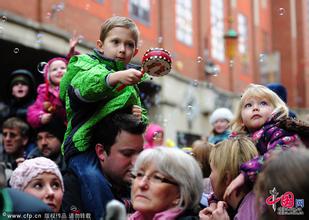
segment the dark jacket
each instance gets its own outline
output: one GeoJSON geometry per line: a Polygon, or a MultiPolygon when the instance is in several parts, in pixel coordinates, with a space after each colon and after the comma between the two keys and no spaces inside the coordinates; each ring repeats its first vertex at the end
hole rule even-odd
{"type": "MultiPolygon", "coordinates": [[[[86,213],[89,211],[85,209],[81,196],[81,187],[80,182],[77,176],[71,170],[67,170],[64,176],[63,174],[64,188],[65,188],[63,197],[62,206],[62,210],[66,213],[86,213]]],[[[106,192],[106,196],[102,198],[102,204],[106,204],[110,201],[114,199],[124,203],[127,213],[133,212],[132,204],[128,198],[130,198],[130,187],[124,187],[116,189],[110,182],[106,180],[109,184],[103,188],[109,190],[109,192],[106,192]],[[108,196],[112,194],[112,197],[108,196]]],[[[93,217],[94,220],[94,213],[92,213],[93,217]]],[[[106,213],[102,213],[103,215],[106,213]]]]}
{"type": "Polygon", "coordinates": [[[52,211],[49,206],[42,202],[42,201],[27,193],[22,192],[15,189],[7,188],[4,188],[0,189],[0,198],[2,202],[0,203],[1,207],[1,219],[30,219],[30,214],[32,217],[36,216],[35,220],[36,219],[45,219],[46,215],[48,215],[48,213],[52,213],[52,211]],[[13,217],[9,215],[14,213],[17,217],[13,217]],[[21,214],[21,217],[16,215],[21,214]]]}

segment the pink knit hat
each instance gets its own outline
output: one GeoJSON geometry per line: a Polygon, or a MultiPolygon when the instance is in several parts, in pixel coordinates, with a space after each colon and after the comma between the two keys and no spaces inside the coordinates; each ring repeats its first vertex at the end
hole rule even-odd
{"type": "Polygon", "coordinates": [[[48,89],[49,91],[49,85],[54,83],[52,81],[51,83],[49,72],[49,68],[52,63],[59,60],[64,62],[67,66],[68,62],[65,58],[59,57],[54,58],[50,59],[46,65],[45,65],[43,70],[44,74],[44,77],[46,86],[45,97],[45,101],[49,101],[49,94],[48,89]]]}
{"type": "Polygon", "coordinates": [[[32,179],[40,174],[46,172],[54,174],[58,177],[61,183],[62,189],[63,192],[64,190],[64,186],[62,176],[56,163],[49,159],[44,157],[36,157],[38,158],[28,159],[21,163],[13,172],[11,176],[10,183],[11,187],[19,190],[24,191],[24,190],[32,179]]]}
{"type": "Polygon", "coordinates": [[[144,148],[152,148],[154,145],[154,139],[153,139],[156,134],[160,132],[164,133],[164,131],[162,127],[157,124],[156,124],[150,123],[152,124],[149,124],[146,130],[145,134],[144,138],[145,136],[146,145],[145,143],[144,148]]]}
{"type": "Polygon", "coordinates": [[[60,57],[57,57],[50,59],[44,67],[44,69],[43,69],[45,80],[46,78],[49,82],[49,77],[48,72],[49,74],[49,68],[52,63],[59,60],[62,61],[66,64],[68,64],[68,61],[64,58],[60,57]]]}

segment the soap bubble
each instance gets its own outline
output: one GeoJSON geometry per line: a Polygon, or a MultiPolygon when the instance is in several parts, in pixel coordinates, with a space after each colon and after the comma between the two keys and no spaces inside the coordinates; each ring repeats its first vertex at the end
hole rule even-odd
{"type": "Polygon", "coordinates": [[[259,60],[260,62],[264,62],[264,59],[265,55],[264,54],[260,54],[259,56],[259,60]]]}
{"type": "Polygon", "coordinates": [[[45,65],[48,63],[44,62],[40,62],[37,67],[38,72],[42,74],[44,74],[44,71],[45,65]]]}
{"type": "Polygon", "coordinates": [[[233,67],[234,63],[234,60],[232,58],[229,62],[229,66],[232,67],[233,67]]]}
{"type": "Polygon", "coordinates": [[[37,39],[37,41],[36,42],[40,44],[41,43],[42,43],[43,34],[42,33],[38,33],[36,37],[37,39]]]}
{"type": "Polygon", "coordinates": [[[281,14],[281,16],[285,14],[285,12],[286,12],[284,8],[279,8],[278,10],[280,16],[281,14]]]}
{"type": "Polygon", "coordinates": [[[199,83],[199,81],[198,80],[194,80],[192,83],[192,84],[194,87],[198,87],[199,83]]]}
{"type": "Polygon", "coordinates": [[[1,15],[1,22],[5,23],[7,21],[7,17],[3,15],[2,17],[1,15]]]}
{"type": "Polygon", "coordinates": [[[200,63],[203,61],[203,58],[200,56],[197,57],[197,62],[200,63]]]}
{"type": "Polygon", "coordinates": [[[20,48],[14,48],[13,52],[16,54],[18,54],[20,50],[18,49],[20,48]]]}

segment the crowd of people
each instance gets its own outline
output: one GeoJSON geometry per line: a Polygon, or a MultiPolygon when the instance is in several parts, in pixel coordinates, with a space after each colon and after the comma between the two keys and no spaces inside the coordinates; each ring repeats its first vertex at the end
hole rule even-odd
{"type": "Polygon", "coordinates": [[[78,41],[74,38],[70,44],[70,52],[66,58],[56,57],[48,61],[44,68],[44,83],[36,87],[32,73],[27,70],[21,69],[12,72],[9,84],[9,100],[0,104],[0,119],[2,140],[0,159],[1,209],[3,213],[13,214],[24,213],[35,214],[43,219],[68,219],[73,216],[79,219],[127,219],[131,220],[216,219],[290,219],[296,217],[306,219],[309,207],[304,205],[304,201],[309,199],[308,182],[309,144],[309,124],[296,119],[296,114],[287,108],[286,91],[281,84],[260,85],[250,84],[242,94],[236,112],[224,107],[216,109],[210,116],[209,122],[212,127],[211,133],[205,138],[195,141],[192,145],[192,151],[186,151],[177,147],[165,146],[164,139],[165,132],[163,127],[149,120],[139,95],[137,85],[149,77],[136,68],[130,68],[130,61],[138,52],[139,29],[130,18],[115,16],[103,22],[96,48],[89,54],[78,54],[74,49],[78,41]],[[123,85],[127,85],[122,89],[116,89],[123,85]],[[115,200],[120,202],[110,205],[115,200]]]}

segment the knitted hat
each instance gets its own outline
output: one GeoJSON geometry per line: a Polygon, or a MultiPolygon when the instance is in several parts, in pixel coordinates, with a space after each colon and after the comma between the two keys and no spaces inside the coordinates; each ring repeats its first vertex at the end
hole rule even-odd
{"type": "Polygon", "coordinates": [[[265,86],[277,94],[282,100],[283,101],[286,103],[287,101],[287,93],[286,89],[282,84],[278,83],[270,83],[265,86]]]}
{"type": "Polygon", "coordinates": [[[147,143],[145,144],[144,148],[152,148],[154,144],[154,139],[153,139],[155,135],[159,132],[164,132],[163,128],[157,124],[149,124],[146,130],[145,135],[145,139],[147,143]]]}
{"type": "Polygon", "coordinates": [[[13,87],[16,83],[20,82],[25,84],[29,86],[31,85],[31,83],[29,79],[30,78],[28,78],[24,76],[20,75],[15,77],[14,77],[11,82],[10,87],[13,87]]]}
{"type": "Polygon", "coordinates": [[[51,173],[56,175],[59,179],[61,183],[62,191],[64,191],[64,186],[62,176],[56,163],[49,159],[44,157],[36,157],[38,158],[28,159],[21,163],[13,172],[10,179],[10,183],[11,187],[19,190],[24,191],[24,190],[32,179],[45,172],[51,173]]]}
{"type": "Polygon", "coordinates": [[[66,127],[64,123],[63,119],[62,119],[55,117],[56,118],[52,118],[52,120],[47,124],[41,126],[36,129],[36,133],[43,132],[48,132],[58,138],[60,142],[62,142],[64,137],[64,134],[66,130],[66,127]]]}
{"type": "Polygon", "coordinates": [[[233,118],[234,116],[233,114],[229,109],[225,108],[219,108],[215,110],[211,115],[209,119],[210,124],[214,124],[218,119],[225,119],[230,122],[233,118]]]}
{"type": "Polygon", "coordinates": [[[57,58],[53,58],[47,62],[46,66],[45,64],[43,71],[44,73],[45,82],[46,81],[50,82],[49,69],[50,65],[54,62],[59,60],[64,62],[66,65],[68,62],[65,58],[59,57],[55,57],[57,58]]]}
{"type": "MultiPolygon", "coordinates": [[[[10,88],[10,92],[13,85],[18,82],[23,82],[29,86],[30,90],[33,90],[35,89],[35,80],[32,73],[30,71],[23,69],[20,69],[13,71],[10,76],[10,82],[9,84],[10,88]]],[[[34,91],[30,91],[32,92],[34,91]]]]}

